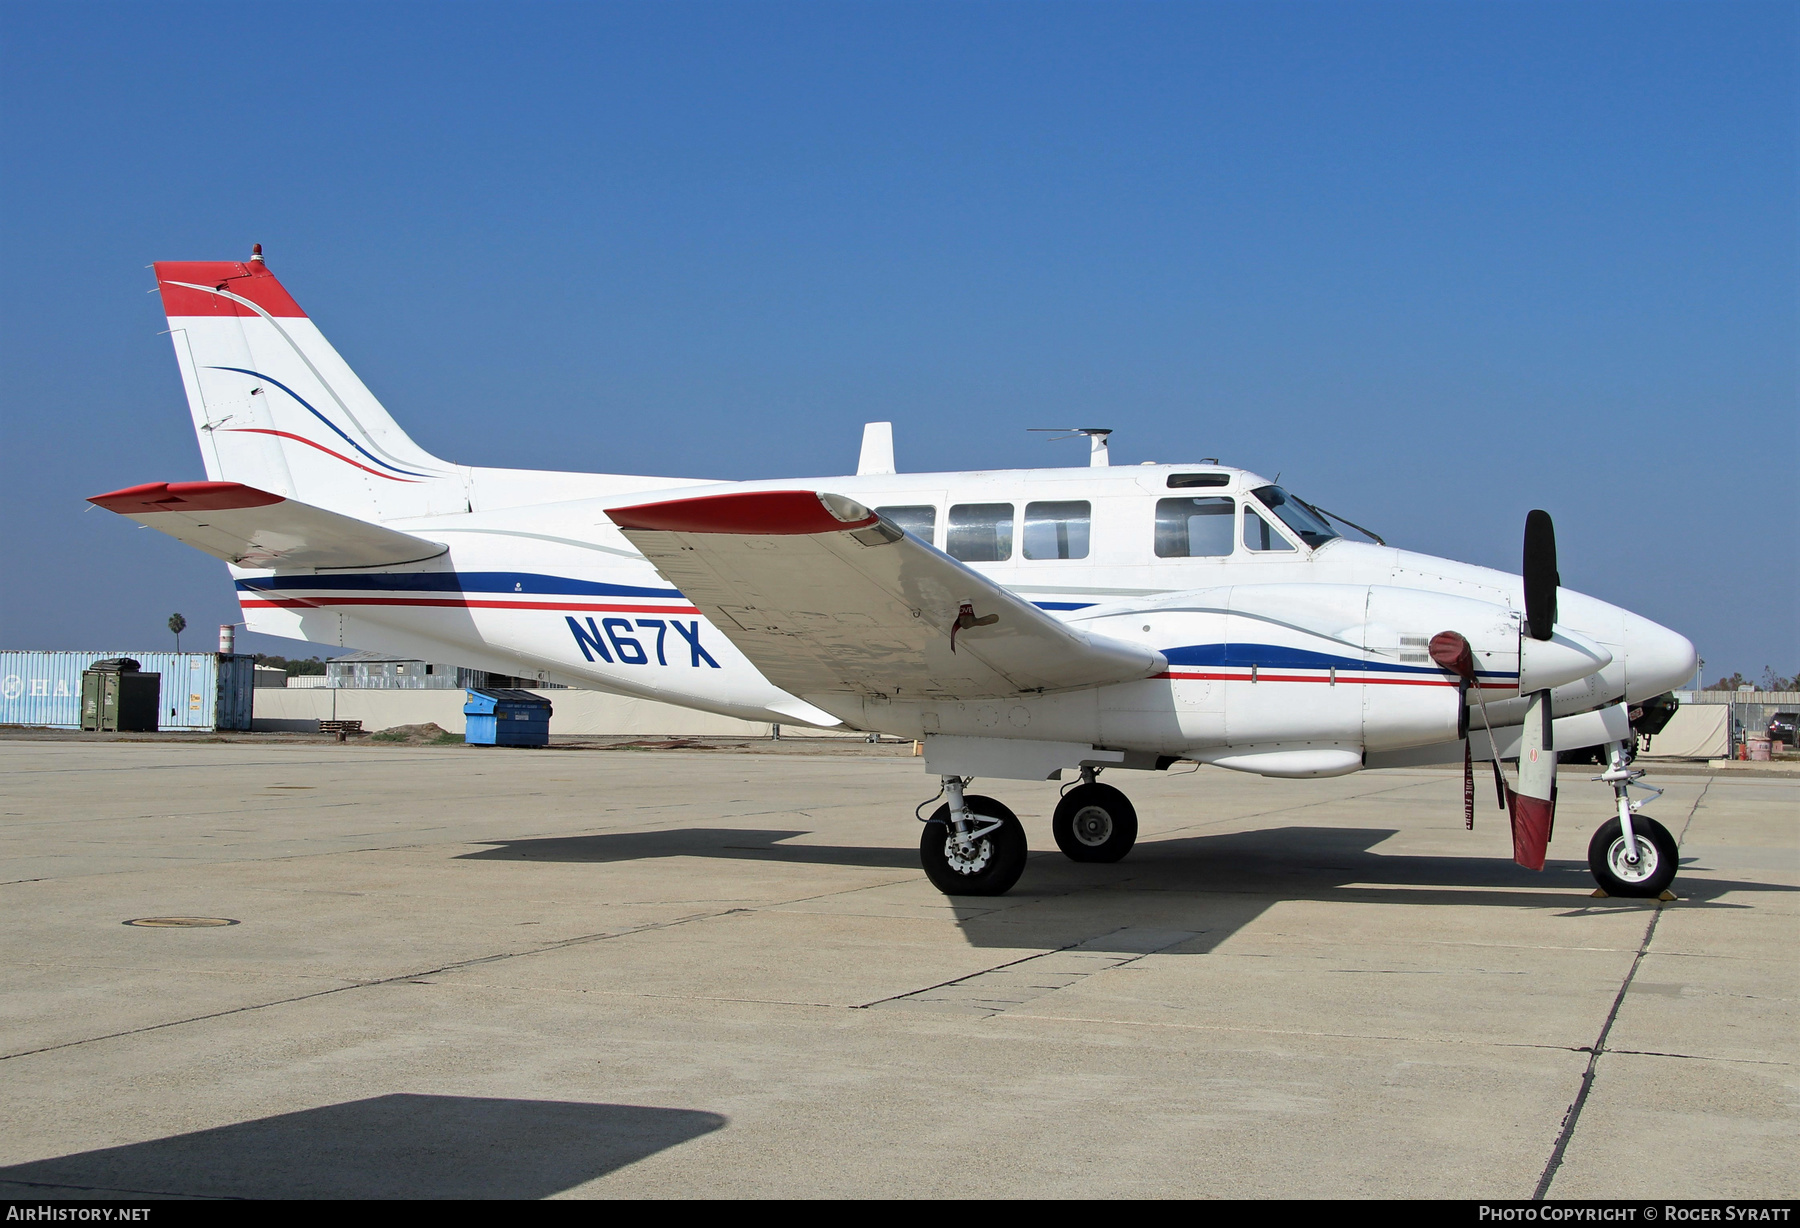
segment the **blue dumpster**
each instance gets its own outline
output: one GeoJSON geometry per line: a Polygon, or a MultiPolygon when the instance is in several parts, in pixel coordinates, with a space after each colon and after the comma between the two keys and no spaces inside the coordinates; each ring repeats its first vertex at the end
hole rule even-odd
{"type": "Polygon", "coordinates": [[[549,724],[553,709],[550,701],[529,691],[503,688],[473,688],[468,690],[464,711],[466,722],[465,743],[476,745],[544,747],[549,744],[549,724]]]}

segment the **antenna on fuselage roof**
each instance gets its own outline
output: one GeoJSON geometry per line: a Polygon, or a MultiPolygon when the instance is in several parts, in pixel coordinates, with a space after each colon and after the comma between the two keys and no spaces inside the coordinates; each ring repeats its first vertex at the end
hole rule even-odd
{"type": "Polygon", "coordinates": [[[884,475],[896,473],[892,431],[892,424],[888,422],[865,423],[857,471],[858,475],[884,475]]]}
{"type": "Polygon", "coordinates": [[[1033,433],[1052,433],[1057,437],[1049,442],[1078,437],[1087,437],[1090,442],[1090,467],[1108,467],[1110,463],[1108,447],[1108,437],[1112,432],[1112,428],[1026,428],[1033,433]]]}

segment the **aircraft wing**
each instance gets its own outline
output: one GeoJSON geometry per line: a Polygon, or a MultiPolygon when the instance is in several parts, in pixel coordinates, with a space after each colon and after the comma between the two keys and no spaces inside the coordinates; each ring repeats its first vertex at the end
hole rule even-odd
{"type": "Polygon", "coordinates": [[[151,483],[89,498],[89,502],[124,515],[225,561],[246,568],[347,568],[392,565],[423,560],[444,553],[447,546],[235,482],[151,483]]]}
{"type": "Polygon", "coordinates": [[[801,697],[836,692],[960,700],[1001,698],[1031,692],[1074,689],[1143,678],[1167,668],[1159,652],[1071,627],[845,497],[805,491],[744,492],[610,509],[608,514],[624,533],[776,686],[801,697]]]}

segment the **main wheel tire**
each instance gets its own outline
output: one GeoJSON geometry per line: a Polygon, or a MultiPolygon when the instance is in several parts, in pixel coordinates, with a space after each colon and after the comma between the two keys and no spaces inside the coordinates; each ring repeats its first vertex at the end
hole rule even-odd
{"type": "Polygon", "coordinates": [[[940,806],[925,824],[920,843],[921,862],[930,882],[946,895],[993,896],[1004,894],[1016,884],[1025,867],[1028,851],[1027,840],[1022,824],[1008,808],[989,796],[965,795],[965,808],[978,819],[999,820],[1002,826],[975,841],[973,855],[965,858],[956,852],[948,804],[940,806]]]}
{"type": "Polygon", "coordinates": [[[1608,895],[1629,898],[1657,898],[1669,887],[1678,872],[1678,848],[1674,839],[1662,825],[1648,816],[1638,815],[1632,821],[1640,858],[1634,867],[1628,860],[1622,824],[1616,816],[1598,828],[1590,842],[1588,852],[1590,868],[1597,883],[1608,895]]]}
{"type": "Polygon", "coordinates": [[[1064,795],[1056,807],[1053,818],[1053,833],[1058,846],[1066,856],[1078,862],[1107,863],[1120,861],[1133,847],[1139,831],[1135,808],[1121,791],[1108,785],[1094,783],[1079,785],[1064,795]]]}

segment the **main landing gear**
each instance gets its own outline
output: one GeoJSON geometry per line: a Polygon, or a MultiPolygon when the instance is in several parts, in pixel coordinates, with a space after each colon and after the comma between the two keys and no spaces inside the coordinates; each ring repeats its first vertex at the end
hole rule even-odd
{"type": "MultiPolygon", "coordinates": [[[[964,793],[968,778],[943,776],[943,803],[925,820],[920,846],[921,861],[931,883],[947,895],[998,896],[1015,886],[1025,867],[1028,850],[1024,827],[1009,809],[993,798],[964,793]]],[[[1094,768],[1082,768],[1081,782],[1064,795],[1054,813],[1052,827],[1059,848],[1074,861],[1097,863],[1117,862],[1132,849],[1139,829],[1134,807],[1120,790],[1096,782],[1094,768]]]]}
{"type": "Polygon", "coordinates": [[[943,777],[943,794],[949,799],[925,821],[920,846],[921,860],[927,876],[940,891],[950,895],[995,896],[1004,894],[1017,882],[1024,869],[1028,852],[1025,831],[1014,813],[993,798],[964,794],[965,779],[957,776],[943,777]]]}
{"type": "Polygon", "coordinates": [[[1055,840],[1065,855],[1078,862],[1110,863],[1122,859],[1134,845],[1139,830],[1134,807],[1120,790],[1096,782],[1096,769],[1083,767],[1081,771],[1081,782],[1064,794],[1054,812],[1052,828],[1055,840]]]}

